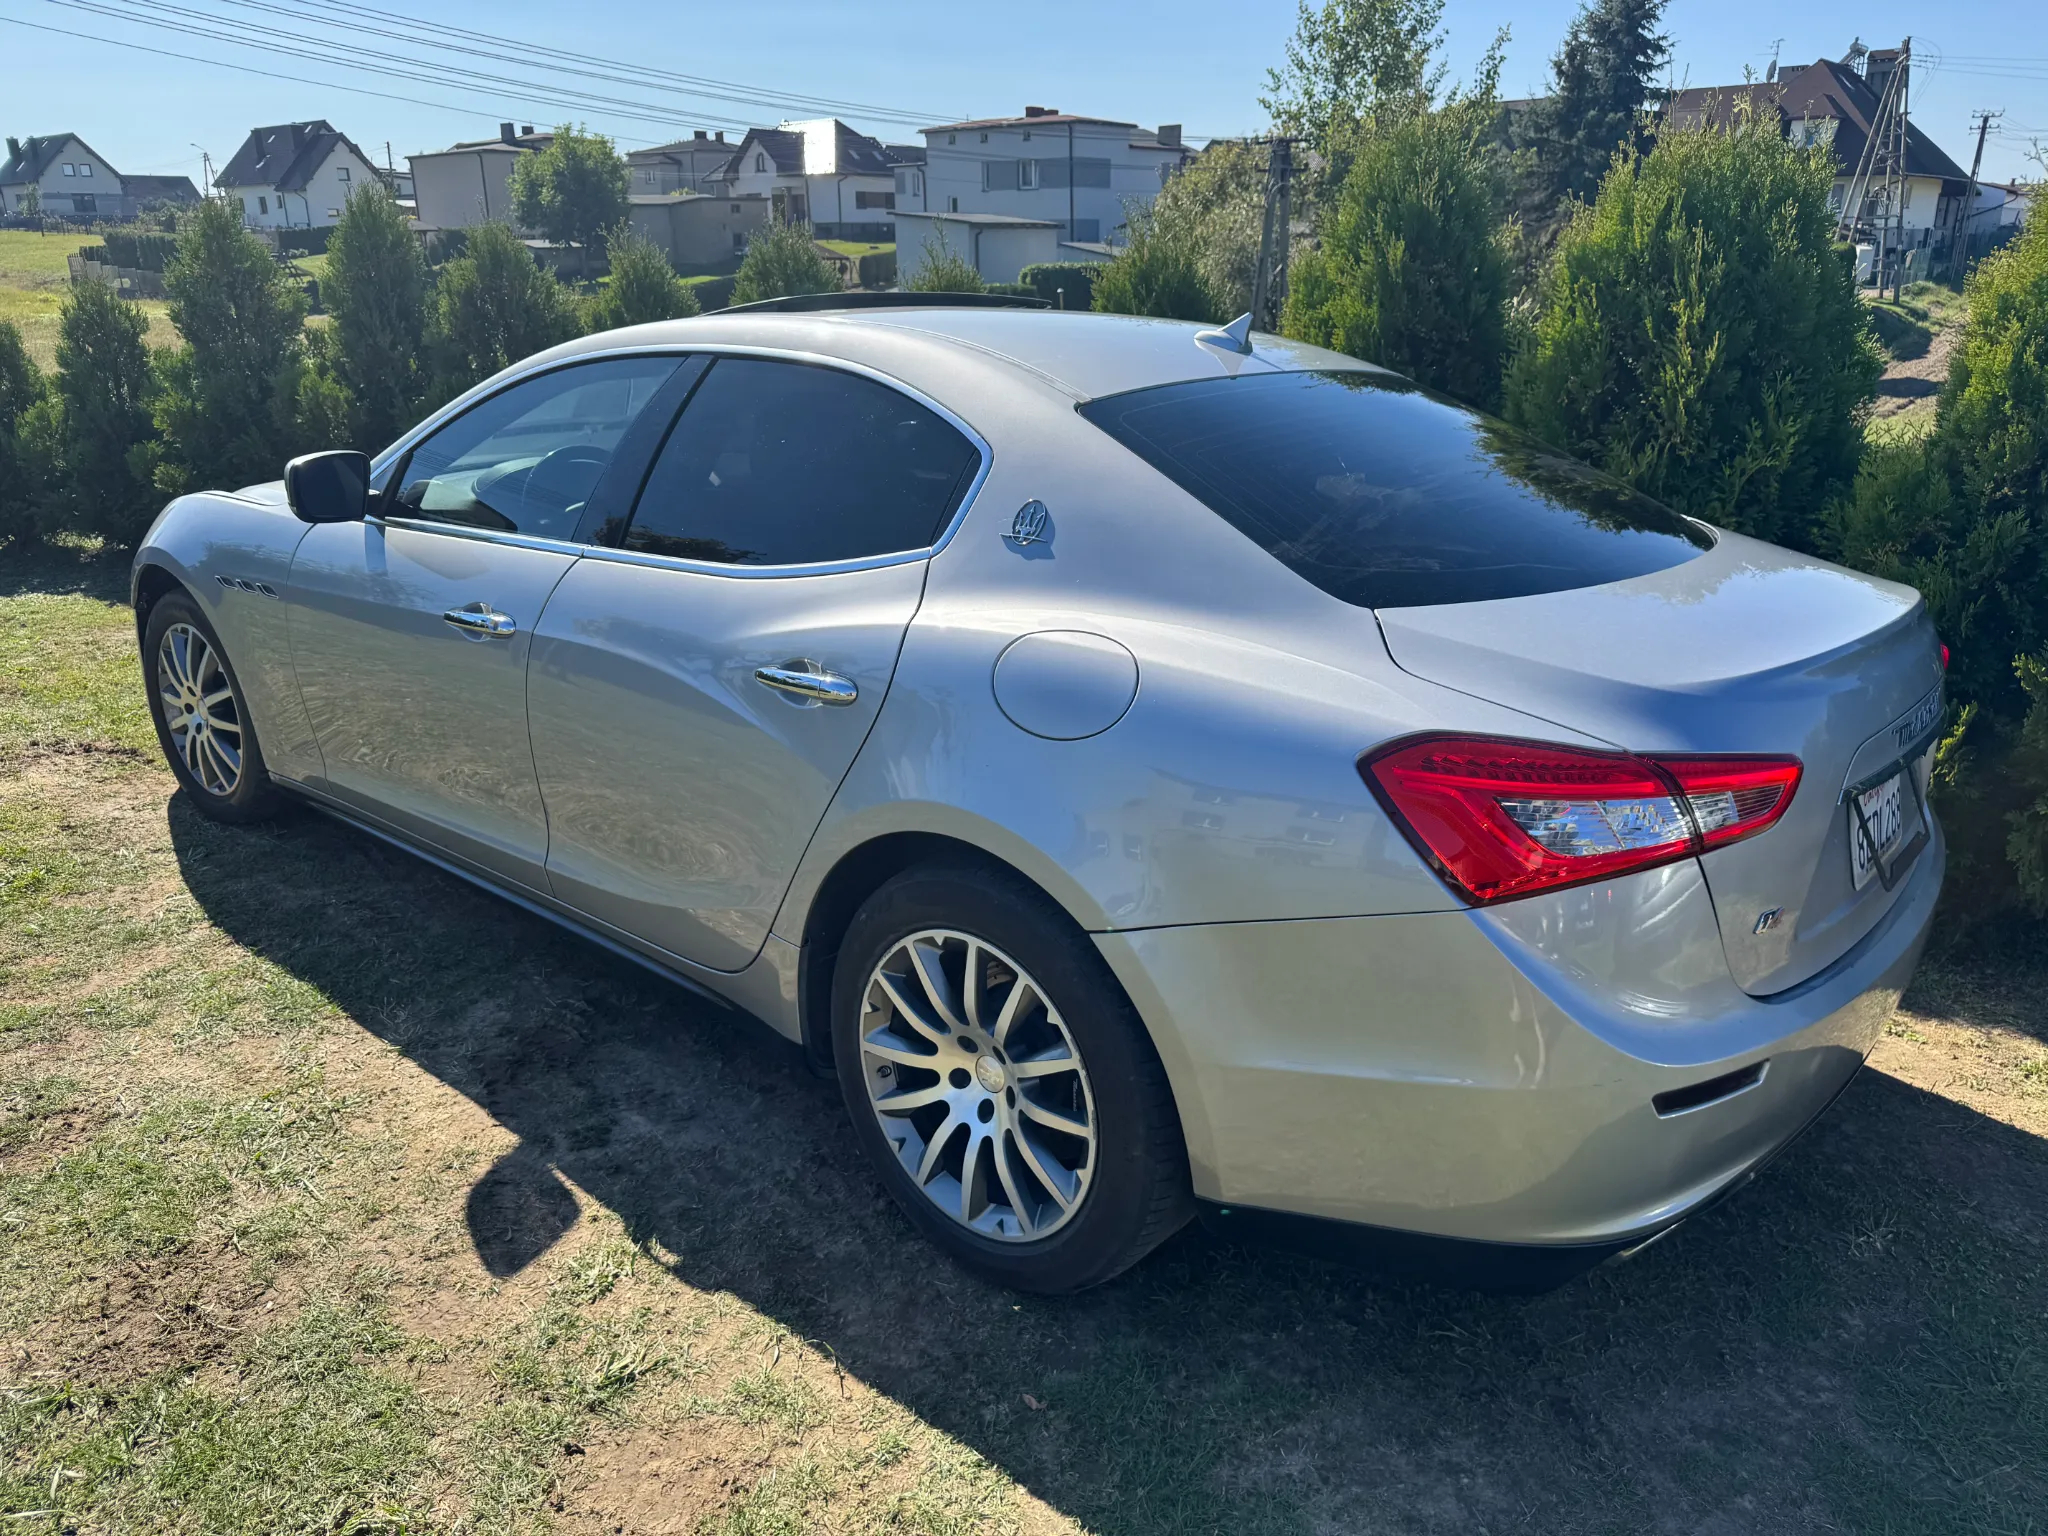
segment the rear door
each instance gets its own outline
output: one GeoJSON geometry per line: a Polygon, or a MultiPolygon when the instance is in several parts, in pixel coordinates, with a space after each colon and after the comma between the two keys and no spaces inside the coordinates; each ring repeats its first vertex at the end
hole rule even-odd
{"type": "Polygon", "coordinates": [[[546,821],[526,735],[525,694],[530,641],[550,595],[578,557],[577,529],[612,500],[622,513],[654,447],[631,430],[649,410],[665,426],[661,402],[687,364],[677,356],[642,356],[580,363],[516,382],[436,429],[410,450],[368,521],[313,526],[297,548],[286,593],[294,670],[320,745],[326,791],[448,854],[534,889],[545,890],[546,821]]]}
{"type": "Polygon", "coordinates": [[[527,696],[534,762],[549,818],[548,878],[558,898],[659,949],[715,969],[740,970],[758,953],[802,852],[872,724],[893,674],[903,634],[921,599],[927,555],[963,507],[987,461],[986,447],[947,413],[889,383],[849,370],[757,357],[721,357],[709,367],[657,457],[625,532],[581,559],[556,588],[535,639],[527,696]]]}

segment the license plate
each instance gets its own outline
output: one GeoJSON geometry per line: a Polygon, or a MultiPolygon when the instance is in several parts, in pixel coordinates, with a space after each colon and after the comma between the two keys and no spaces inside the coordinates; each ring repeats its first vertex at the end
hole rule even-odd
{"type": "Polygon", "coordinates": [[[1904,770],[1862,793],[1849,808],[1853,879],[1855,889],[1860,890],[1877,874],[1879,863],[1894,854],[1904,838],[1904,770]]]}

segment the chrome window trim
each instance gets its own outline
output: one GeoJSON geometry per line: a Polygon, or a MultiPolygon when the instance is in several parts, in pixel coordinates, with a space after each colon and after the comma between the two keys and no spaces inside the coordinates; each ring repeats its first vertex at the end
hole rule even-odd
{"type": "MultiPolygon", "coordinates": [[[[928,560],[945,549],[960,528],[993,469],[993,450],[982,434],[950,408],[911,385],[869,365],[803,350],[744,344],[679,345],[670,343],[600,350],[559,359],[492,380],[491,395],[560,368],[625,357],[662,355],[754,357],[836,369],[860,375],[915,400],[962,433],[979,454],[980,464],[946,527],[929,546],[856,559],[803,564],[741,565],[657,555],[610,546],[578,543],[412,518],[369,516],[368,523],[468,538],[484,542],[567,553],[583,558],[744,579],[814,576],[879,568],[928,560]]],[[[372,464],[373,482],[429,433],[488,397],[480,384],[405,435],[372,464]]]]}

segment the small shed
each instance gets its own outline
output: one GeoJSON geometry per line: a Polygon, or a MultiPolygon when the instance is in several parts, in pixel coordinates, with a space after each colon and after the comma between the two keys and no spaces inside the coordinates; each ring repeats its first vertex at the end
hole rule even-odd
{"type": "Polygon", "coordinates": [[[693,191],[662,194],[630,194],[629,215],[633,230],[661,249],[679,271],[721,266],[738,260],[752,232],[767,224],[770,200],[764,195],[709,195],[693,191]]]}
{"type": "Polygon", "coordinates": [[[1024,266],[1066,259],[1060,255],[1063,227],[1059,222],[988,213],[928,213],[897,208],[898,272],[906,277],[918,269],[927,248],[936,248],[941,242],[953,254],[971,263],[984,282],[1015,283],[1024,266]]]}

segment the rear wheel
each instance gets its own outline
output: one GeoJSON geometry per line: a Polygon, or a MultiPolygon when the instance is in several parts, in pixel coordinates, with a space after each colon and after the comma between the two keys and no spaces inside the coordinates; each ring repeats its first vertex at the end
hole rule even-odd
{"type": "Polygon", "coordinates": [[[222,822],[239,823],[263,819],[277,812],[282,798],[270,781],[239,682],[213,628],[188,595],[178,592],[161,597],[150,610],[144,633],[143,656],[150,711],[164,753],[177,780],[203,814],[222,822]]]}
{"type": "Polygon", "coordinates": [[[1187,1219],[1191,1206],[1181,1133],[1165,1075],[1141,1024],[1102,961],[1064,915],[1020,880],[975,869],[910,870],[879,889],[856,914],[836,961],[833,1018],[836,1067],[857,1134],[896,1200],[923,1233],[955,1258],[999,1283],[1040,1292],[1069,1292],[1107,1280],[1141,1258],[1187,1219]]]}

